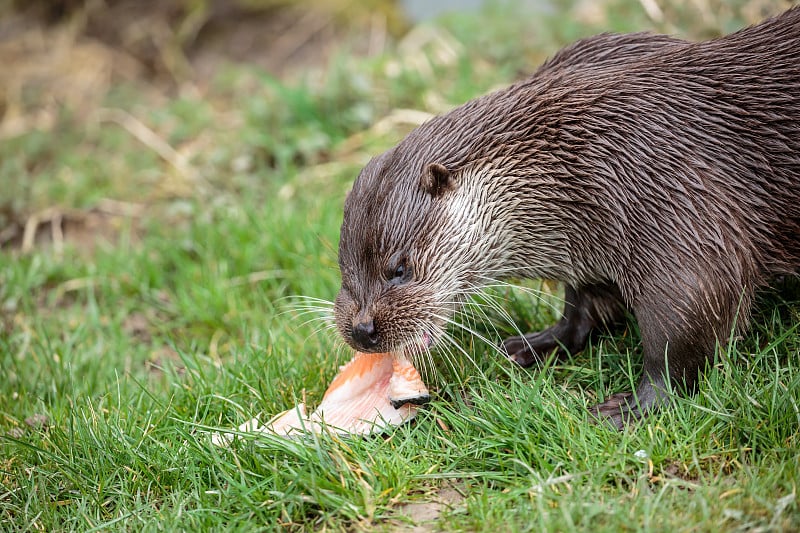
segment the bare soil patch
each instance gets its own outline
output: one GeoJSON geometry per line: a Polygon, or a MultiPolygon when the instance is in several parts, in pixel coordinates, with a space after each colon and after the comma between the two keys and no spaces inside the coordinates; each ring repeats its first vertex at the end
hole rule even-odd
{"type": "Polygon", "coordinates": [[[437,524],[443,512],[454,509],[460,506],[464,499],[463,491],[459,490],[457,486],[452,485],[440,488],[424,501],[408,503],[398,507],[397,514],[407,520],[396,520],[392,525],[392,531],[407,531],[415,533],[425,533],[440,530],[437,524]]]}

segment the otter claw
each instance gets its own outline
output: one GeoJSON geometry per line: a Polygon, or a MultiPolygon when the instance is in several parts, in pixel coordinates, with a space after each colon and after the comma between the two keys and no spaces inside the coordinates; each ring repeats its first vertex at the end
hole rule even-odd
{"type": "Polygon", "coordinates": [[[598,423],[607,422],[617,429],[622,430],[633,422],[641,418],[641,412],[639,407],[634,403],[632,406],[630,402],[634,401],[632,392],[624,392],[622,393],[617,393],[609,397],[603,402],[589,409],[590,414],[594,416],[593,423],[598,423]]]}
{"type": "Polygon", "coordinates": [[[508,359],[513,362],[524,368],[526,368],[542,362],[542,359],[535,353],[529,350],[522,350],[512,353],[505,353],[508,359]]]}
{"type": "Polygon", "coordinates": [[[547,339],[542,333],[535,333],[524,336],[511,337],[503,341],[502,348],[510,360],[524,368],[543,363],[545,359],[541,354],[548,354],[558,347],[551,339],[547,339]]]}

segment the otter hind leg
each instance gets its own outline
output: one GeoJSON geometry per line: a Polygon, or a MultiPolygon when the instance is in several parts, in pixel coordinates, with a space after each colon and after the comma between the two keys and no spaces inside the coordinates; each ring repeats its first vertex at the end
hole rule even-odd
{"type": "Polygon", "coordinates": [[[624,319],[624,307],[617,288],[610,286],[597,286],[574,288],[568,285],[565,289],[565,303],[563,317],[554,325],[542,331],[508,338],[503,343],[503,349],[510,359],[521,366],[526,367],[543,362],[546,357],[554,352],[559,358],[582,351],[585,347],[592,332],[601,325],[612,326],[624,319]]]}

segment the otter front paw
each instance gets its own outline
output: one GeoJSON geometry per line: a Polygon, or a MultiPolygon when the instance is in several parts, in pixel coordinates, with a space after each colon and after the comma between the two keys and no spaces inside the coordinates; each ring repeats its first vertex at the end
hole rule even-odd
{"type": "Polygon", "coordinates": [[[597,421],[607,421],[619,430],[631,425],[642,418],[659,410],[668,400],[668,395],[664,383],[664,377],[660,375],[646,375],[640,381],[635,394],[628,392],[618,393],[610,396],[603,402],[590,409],[590,413],[594,415],[597,421]]]}
{"type": "Polygon", "coordinates": [[[503,341],[502,347],[509,359],[523,367],[529,367],[535,364],[540,364],[544,362],[547,356],[558,350],[560,353],[560,347],[551,333],[547,329],[546,331],[519,336],[511,337],[503,341]]]}
{"type": "Polygon", "coordinates": [[[600,423],[605,422],[609,423],[620,431],[643,416],[640,410],[636,404],[632,392],[625,392],[615,394],[609,397],[603,402],[589,409],[590,414],[594,415],[595,422],[600,423]]]}

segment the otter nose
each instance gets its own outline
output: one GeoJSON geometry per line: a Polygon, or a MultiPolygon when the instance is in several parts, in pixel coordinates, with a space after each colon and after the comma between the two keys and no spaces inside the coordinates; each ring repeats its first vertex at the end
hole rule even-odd
{"type": "Polygon", "coordinates": [[[371,319],[367,319],[355,324],[352,329],[352,337],[355,343],[361,347],[366,349],[373,348],[378,344],[378,333],[375,327],[374,321],[371,319]]]}

